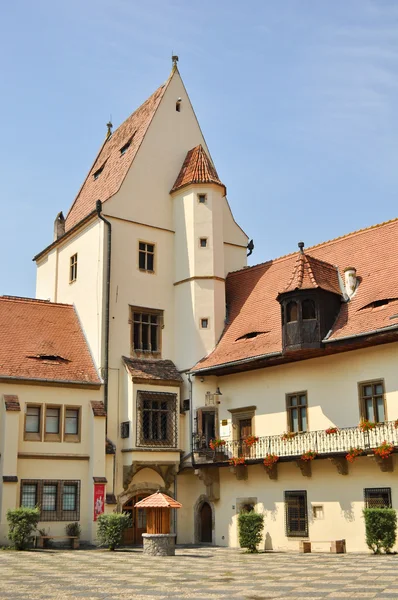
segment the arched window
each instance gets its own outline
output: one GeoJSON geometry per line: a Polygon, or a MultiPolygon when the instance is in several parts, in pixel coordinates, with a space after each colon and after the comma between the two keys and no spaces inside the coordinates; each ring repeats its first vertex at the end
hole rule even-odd
{"type": "Polygon", "coordinates": [[[296,302],[289,302],[286,307],[286,319],[287,323],[291,322],[299,320],[298,319],[298,307],[296,302]]]}
{"type": "Polygon", "coordinates": [[[309,299],[307,299],[302,302],[302,316],[303,320],[308,320],[317,318],[316,317],[315,308],[315,304],[313,300],[309,299]]]}

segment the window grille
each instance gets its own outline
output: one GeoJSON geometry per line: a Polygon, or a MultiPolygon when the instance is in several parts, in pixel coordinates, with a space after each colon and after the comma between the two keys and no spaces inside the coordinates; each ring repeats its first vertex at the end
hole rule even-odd
{"type": "Polygon", "coordinates": [[[20,505],[32,508],[39,505],[41,513],[39,521],[79,521],[80,517],[80,481],[42,480],[21,480],[21,492],[20,505]]]}
{"type": "Polygon", "coordinates": [[[131,307],[131,321],[132,326],[131,337],[131,347],[132,353],[136,355],[147,354],[151,354],[160,355],[161,347],[161,329],[163,324],[162,311],[158,311],[146,309],[145,312],[141,312],[141,309],[131,307]]]}
{"type": "Polygon", "coordinates": [[[168,447],[173,448],[177,447],[177,395],[175,394],[160,392],[146,392],[138,391],[137,396],[137,446],[159,447],[168,447]]]}
{"type": "Polygon", "coordinates": [[[126,439],[124,438],[129,438],[130,434],[130,422],[128,421],[126,422],[122,422],[120,426],[120,432],[121,438],[126,439]]]}
{"type": "Polygon", "coordinates": [[[366,508],[392,508],[391,493],[391,488],[364,488],[364,500],[366,508]]]}
{"type": "Polygon", "coordinates": [[[289,537],[308,537],[308,524],[307,501],[307,495],[306,491],[285,491],[285,519],[286,535],[289,537]]]}

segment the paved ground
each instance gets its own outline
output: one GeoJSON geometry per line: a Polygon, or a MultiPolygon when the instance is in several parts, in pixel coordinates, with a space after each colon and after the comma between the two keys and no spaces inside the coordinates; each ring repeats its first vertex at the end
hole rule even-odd
{"type": "Polygon", "coordinates": [[[398,599],[398,556],[308,554],[304,555],[276,553],[249,555],[232,549],[200,548],[178,549],[175,557],[144,557],[139,550],[110,552],[93,550],[67,551],[52,550],[25,552],[0,551],[0,600],[81,600],[159,600],[163,599],[222,600],[259,600],[274,599],[339,600],[359,598],[398,599]]]}

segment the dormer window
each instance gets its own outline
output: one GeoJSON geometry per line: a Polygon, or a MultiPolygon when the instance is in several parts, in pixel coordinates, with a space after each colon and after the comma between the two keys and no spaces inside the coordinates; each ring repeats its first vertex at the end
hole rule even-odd
{"type": "Polygon", "coordinates": [[[94,172],[93,176],[94,180],[97,180],[103,171],[104,170],[105,164],[103,164],[99,169],[94,172]]]}
{"type": "Polygon", "coordinates": [[[315,305],[314,301],[310,299],[307,299],[302,301],[302,319],[304,320],[308,320],[315,319],[316,317],[315,305]]]}
{"type": "Polygon", "coordinates": [[[120,154],[123,155],[124,155],[130,146],[131,145],[131,141],[128,141],[127,143],[123,145],[120,149],[120,154]]]}
{"type": "Polygon", "coordinates": [[[297,302],[292,301],[294,302],[289,302],[286,307],[286,319],[287,323],[294,322],[298,320],[298,307],[297,302]]]}

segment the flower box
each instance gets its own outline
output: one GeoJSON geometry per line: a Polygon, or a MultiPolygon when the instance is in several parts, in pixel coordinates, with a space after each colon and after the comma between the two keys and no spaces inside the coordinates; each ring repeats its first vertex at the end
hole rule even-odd
{"type": "Polygon", "coordinates": [[[330,427],[326,429],[325,432],[328,435],[337,434],[339,431],[340,430],[336,427],[330,427]]]}
{"type": "Polygon", "coordinates": [[[317,452],[309,450],[301,455],[301,460],[307,462],[314,460],[317,456],[317,452]]]}

